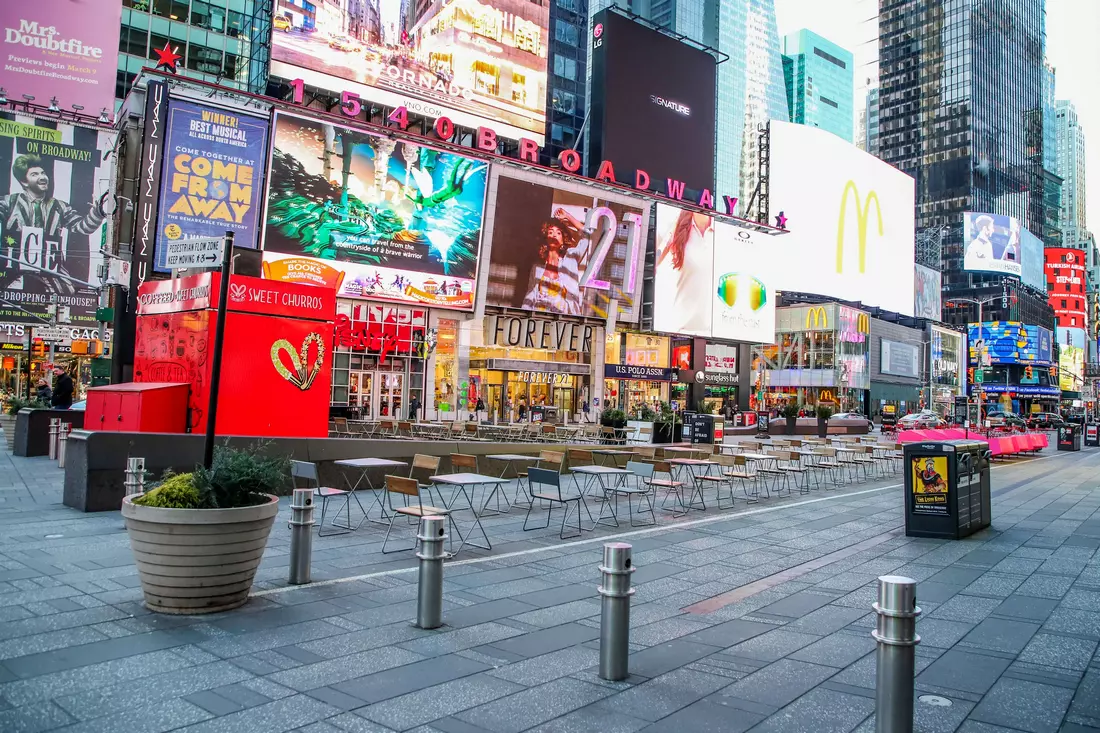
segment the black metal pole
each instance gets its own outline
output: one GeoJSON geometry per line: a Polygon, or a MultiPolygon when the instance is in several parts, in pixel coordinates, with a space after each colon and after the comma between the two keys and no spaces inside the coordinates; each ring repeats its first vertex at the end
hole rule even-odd
{"type": "Polygon", "coordinates": [[[225,238],[216,320],[216,326],[211,374],[203,464],[208,469],[212,466],[221,365],[222,360],[228,296],[231,269],[233,242],[233,232],[229,231],[225,233],[225,238]]]}

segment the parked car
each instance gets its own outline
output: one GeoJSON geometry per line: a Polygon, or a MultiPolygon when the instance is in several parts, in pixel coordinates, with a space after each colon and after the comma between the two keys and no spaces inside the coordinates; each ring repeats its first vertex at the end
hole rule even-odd
{"type": "Polygon", "coordinates": [[[86,400],[81,400],[72,404],[69,409],[75,411],[86,411],[86,400]]]}
{"type": "Polygon", "coordinates": [[[329,42],[329,47],[341,51],[358,53],[362,51],[362,47],[358,42],[346,37],[338,36],[332,38],[329,42]]]}
{"type": "Polygon", "coordinates": [[[899,418],[897,426],[898,430],[907,430],[934,429],[947,427],[947,423],[939,416],[935,413],[929,410],[924,410],[917,413],[911,413],[899,418]]]}
{"type": "Polygon", "coordinates": [[[866,423],[866,432],[870,433],[873,429],[873,422],[858,412],[841,412],[833,415],[830,419],[835,420],[860,421],[866,423]]]}
{"type": "Polygon", "coordinates": [[[1027,426],[1033,429],[1050,430],[1055,430],[1065,425],[1066,421],[1057,413],[1042,412],[1033,414],[1026,420],[1027,426]]]}
{"type": "Polygon", "coordinates": [[[986,418],[991,428],[999,428],[1015,430],[1025,430],[1027,425],[1025,420],[1017,414],[1009,411],[997,410],[992,410],[986,413],[986,418]]]}
{"type": "Polygon", "coordinates": [[[292,29],[292,24],[290,20],[284,16],[277,16],[273,18],[273,29],[289,33],[292,29]]]}

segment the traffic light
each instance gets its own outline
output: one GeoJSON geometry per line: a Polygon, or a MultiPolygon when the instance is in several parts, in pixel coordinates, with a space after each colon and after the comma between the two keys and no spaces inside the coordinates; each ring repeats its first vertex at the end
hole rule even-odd
{"type": "Polygon", "coordinates": [[[971,367],[972,368],[968,368],[968,382],[974,385],[975,381],[975,368],[971,367]]]}
{"type": "Polygon", "coordinates": [[[41,339],[35,338],[32,342],[32,356],[35,358],[43,358],[46,354],[46,349],[45,342],[41,339]]]}
{"type": "Polygon", "coordinates": [[[94,340],[73,340],[71,346],[71,352],[78,355],[97,356],[102,356],[104,349],[104,345],[102,341],[93,339],[94,340]]]}
{"type": "Polygon", "coordinates": [[[1029,380],[1033,379],[1034,373],[1033,367],[1029,365],[1030,366],[1025,366],[1024,373],[1025,378],[1029,380]]]}

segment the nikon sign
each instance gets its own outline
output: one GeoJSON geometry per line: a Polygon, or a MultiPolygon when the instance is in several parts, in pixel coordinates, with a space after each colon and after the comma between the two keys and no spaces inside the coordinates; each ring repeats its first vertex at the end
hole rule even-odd
{"type": "Polygon", "coordinates": [[[773,200],[782,200],[789,234],[769,240],[770,270],[760,275],[778,290],[810,293],[850,300],[855,292],[861,302],[912,316],[914,307],[914,182],[911,177],[828,132],[803,125],[772,121],[770,125],[770,195],[773,200]]]}

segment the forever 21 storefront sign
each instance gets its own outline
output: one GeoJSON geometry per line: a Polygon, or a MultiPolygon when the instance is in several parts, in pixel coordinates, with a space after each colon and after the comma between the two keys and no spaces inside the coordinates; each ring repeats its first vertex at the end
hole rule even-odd
{"type": "Polygon", "coordinates": [[[592,353],[595,326],[576,323],[530,318],[502,316],[488,316],[486,320],[486,344],[494,346],[583,353],[592,353]]]}

